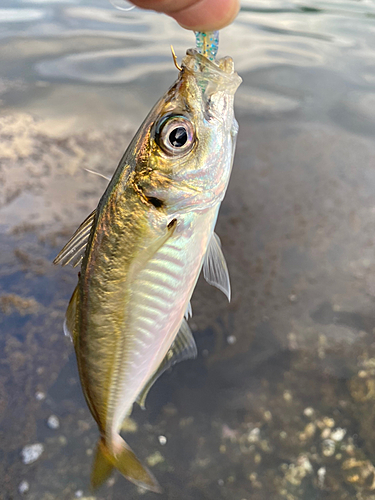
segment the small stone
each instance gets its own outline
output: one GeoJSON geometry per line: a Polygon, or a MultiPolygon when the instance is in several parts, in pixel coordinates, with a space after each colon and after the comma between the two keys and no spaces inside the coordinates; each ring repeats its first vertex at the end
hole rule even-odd
{"type": "Polygon", "coordinates": [[[176,415],[178,412],[177,408],[171,403],[169,403],[163,407],[162,410],[164,414],[168,417],[172,417],[176,415]]]}
{"type": "Polygon", "coordinates": [[[93,450],[89,448],[90,449],[86,449],[86,455],[88,456],[92,456],[93,454],[93,450]]]}
{"type": "Polygon", "coordinates": [[[318,486],[321,490],[322,489],[324,488],[324,484],[326,472],[326,468],[324,467],[320,467],[317,472],[318,482],[318,486]]]}
{"type": "Polygon", "coordinates": [[[45,393],[41,391],[37,391],[35,394],[35,398],[39,401],[41,401],[45,399],[46,395],[45,393]]]}
{"type": "Polygon", "coordinates": [[[224,484],[224,480],[223,479],[219,479],[218,482],[218,484],[219,486],[223,486],[224,484]]]}
{"type": "Polygon", "coordinates": [[[287,337],[288,339],[288,344],[289,350],[291,350],[293,351],[298,349],[297,335],[293,332],[290,332],[287,337]]]}
{"type": "Polygon", "coordinates": [[[60,422],[57,416],[55,415],[50,415],[47,420],[47,426],[51,429],[55,430],[59,428],[60,426],[60,422]]]}
{"type": "Polygon", "coordinates": [[[271,448],[269,443],[266,439],[260,441],[260,448],[265,452],[271,452],[271,448]]]}
{"type": "Polygon", "coordinates": [[[259,441],[260,433],[260,429],[258,428],[253,428],[249,433],[247,438],[248,440],[248,442],[253,443],[259,441]]]}
{"type": "Polygon", "coordinates": [[[334,441],[330,439],[327,439],[322,442],[322,451],[323,455],[327,457],[332,456],[335,452],[335,443],[334,441]]]}
{"type": "Polygon", "coordinates": [[[272,419],[272,413],[268,410],[264,412],[264,419],[266,422],[270,422],[272,419]]]}
{"type": "Polygon", "coordinates": [[[302,455],[299,456],[297,460],[297,465],[303,469],[309,474],[313,472],[313,468],[311,463],[308,457],[307,456],[302,454],[302,455]]]}
{"type": "Polygon", "coordinates": [[[311,407],[306,407],[303,412],[303,414],[307,417],[312,417],[314,414],[314,409],[311,407]]]}
{"type": "Polygon", "coordinates": [[[232,345],[236,343],[237,339],[234,335],[229,335],[231,336],[228,336],[226,340],[229,345],[232,345]]]}
{"type": "Polygon", "coordinates": [[[338,442],[342,441],[346,434],[346,429],[340,428],[335,428],[331,433],[331,439],[332,439],[337,442],[338,442]]]}
{"type": "Polygon", "coordinates": [[[61,446],[66,446],[67,442],[67,438],[65,436],[61,435],[60,437],[59,435],[58,441],[61,446]]]}
{"type": "Polygon", "coordinates": [[[283,393],[283,397],[286,402],[288,402],[292,401],[292,394],[289,390],[285,390],[283,393]]]}
{"type": "Polygon", "coordinates": [[[75,497],[78,498],[82,498],[83,496],[83,491],[81,490],[77,490],[75,493],[75,497]]]}
{"type": "Polygon", "coordinates": [[[333,428],[335,424],[335,422],[333,418],[328,417],[324,417],[323,420],[323,422],[326,427],[333,428]]]}
{"type": "Polygon", "coordinates": [[[279,438],[283,440],[287,438],[287,433],[284,431],[280,431],[279,436],[281,437],[279,438]]]}
{"type": "Polygon", "coordinates": [[[165,436],[161,435],[158,438],[160,445],[164,446],[167,442],[167,438],[165,436]]]}
{"type": "Polygon", "coordinates": [[[21,452],[22,460],[24,464],[30,464],[34,462],[39,459],[44,450],[44,446],[40,443],[36,443],[31,445],[27,445],[23,448],[21,452]]]}
{"type": "Polygon", "coordinates": [[[109,487],[113,487],[116,481],[116,478],[114,477],[110,477],[107,481],[107,486],[109,487]]]}
{"type": "Polygon", "coordinates": [[[136,422],[132,418],[128,417],[124,419],[124,420],[121,427],[122,431],[123,431],[127,433],[133,433],[137,432],[138,428],[138,426],[136,422]]]}
{"type": "Polygon", "coordinates": [[[191,417],[186,417],[182,418],[179,422],[179,426],[183,428],[184,428],[190,425],[194,422],[194,417],[190,416],[191,417]]]}
{"type": "Polygon", "coordinates": [[[321,433],[321,437],[322,439],[326,439],[330,437],[331,435],[331,429],[330,429],[327,427],[323,429],[321,433]]]}
{"type": "Polygon", "coordinates": [[[222,427],[222,437],[225,439],[229,439],[233,442],[236,442],[237,440],[238,431],[234,430],[236,429],[231,429],[227,424],[223,424],[222,427]]]}
{"type": "Polygon", "coordinates": [[[28,482],[26,480],[22,480],[18,487],[19,494],[26,494],[29,490],[30,487],[28,482]]]}
{"type": "Polygon", "coordinates": [[[164,462],[164,458],[159,451],[157,451],[147,457],[146,460],[149,466],[152,467],[153,467],[158,464],[164,462]]]}
{"type": "Polygon", "coordinates": [[[294,294],[290,294],[288,298],[289,298],[289,301],[293,303],[296,302],[297,298],[298,297],[294,294]]]}
{"type": "Polygon", "coordinates": [[[311,422],[307,424],[304,430],[304,432],[307,438],[310,438],[314,436],[316,429],[316,425],[312,422],[311,422]]]}
{"type": "Polygon", "coordinates": [[[349,444],[347,445],[341,445],[341,449],[345,451],[348,455],[354,455],[355,453],[355,448],[353,444],[349,444]]]}

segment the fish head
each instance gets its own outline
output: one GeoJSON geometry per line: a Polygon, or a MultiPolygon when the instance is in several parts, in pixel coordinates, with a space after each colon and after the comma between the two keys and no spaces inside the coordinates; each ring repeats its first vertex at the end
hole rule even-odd
{"type": "Polygon", "coordinates": [[[168,207],[170,212],[193,209],[199,207],[209,207],[221,201],[224,196],[230,175],[238,126],[234,117],[233,104],[234,95],[242,79],[234,71],[233,61],[229,56],[214,62],[190,48],[181,63],[182,68],[176,82],[154,108],[144,122],[144,128],[140,131],[136,164],[138,186],[147,197],[160,200],[164,207],[168,207]]]}

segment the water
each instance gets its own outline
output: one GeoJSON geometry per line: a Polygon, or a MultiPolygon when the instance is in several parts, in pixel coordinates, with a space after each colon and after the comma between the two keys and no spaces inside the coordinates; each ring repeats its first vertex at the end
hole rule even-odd
{"type": "MultiPolygon", "coordinates": [[[[150,465],[164,489],[161,499],[198,500],[250,500],[375,499],[375,346],[374,342],[375,128],[375,5],[368,1],[325,1],[305,2],[270,1],[246,2],[235,24],[221,33],[220,55],[231,54],[244,81],[237,95],[236,112],[241,127],[232,179],[217,225],[232,278],[233,300],[229,306],[221,293],[201,281],[193,297],[193,326],[200,354],[197,360],[179,364],[152,388],[145,413],[135,408],[126,436],[137,455],[150,465]]],[[[88,483],[97,430],[81,395],[72,347],[62,333],[63,314],[76,280],[76,270],[55,268],[50,262],[78,224],[93,210],[106,182],[83,171],[84,166],[111,175],[129,139],[155,101],[177,76],[168,47],[172,44],[180,59],[195,37],[164,16],[142,11],[118,12],[106,0],[2,0],[0,11],[0,246],[0,499],[21,498],[44,500],[89,497],[88,483]],[[43,444],[43,452],[34,463],[23,464],[21,452],[25,445],[43,444]],[[58,428],[48,426],[52,414],[58,418],[58,428]]],[[[94,497],[102,500],[137,499],[143,495],[117,473],[94,497]]]]}

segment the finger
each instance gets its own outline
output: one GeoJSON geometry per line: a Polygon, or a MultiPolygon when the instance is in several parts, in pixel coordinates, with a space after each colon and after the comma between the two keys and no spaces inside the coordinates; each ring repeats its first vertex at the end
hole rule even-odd
{"type": "Polygon", "coordinates": [[[139,7],[165,13],[174,18],[179,24],[185,28],[197,31],[208,31],[220,29],[230,24],[234,19],[238,13],[240,7],[239,0],[132,0],[132,2],[139,7]]]}

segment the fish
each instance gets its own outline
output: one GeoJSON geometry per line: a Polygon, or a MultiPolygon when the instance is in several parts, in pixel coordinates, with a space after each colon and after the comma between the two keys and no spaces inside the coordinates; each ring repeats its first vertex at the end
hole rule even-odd
{"type": "Polygon", "coordinates": [[[81,384],[87,404],[98,426],[100,435],[92,468],[91,483],[93,489],[99,488],[115,468],[135,485],[160,493],[161,488],[155,477],[139,460],[120,434],[124,419],[131,413],[135,401],[143,408],[148,391],[162,373],[179,361],[196,357],[197,347],[186,319],[192,314],[190,301],[202,268],[204,277],[209,283],[223,291],[230,301],[230,280],[220,241],[214,230],[220,206],[226,192],[232,168],[238,127],[233,108],[234,95],[242,80],[235,71],[232,57],[215,60],[214,38],[208,53],[203,46],[188,50],[180,65],[175,62],[179,71],[177,80],[151,110],[131,141],[96,208],[83,222],[55,259],[54,264],[81,266],[77,283],[66,312],[64,331],[73,341],[81,384]]]}

